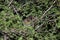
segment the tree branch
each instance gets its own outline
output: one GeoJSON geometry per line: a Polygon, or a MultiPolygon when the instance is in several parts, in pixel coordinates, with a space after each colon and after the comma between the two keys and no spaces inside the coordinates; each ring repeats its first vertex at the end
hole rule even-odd
{"type": "Polygon", "coordinates": [[[40,19],[41,19],[46,16],[46,14],[53,6],[53,4],[55,4],[57,0],[55,0],[51,6],[44,12],[40,19]]]}
{"type": "Polygon", "coordinates": [[[11,0],[8,5],[9,6],[12,4],[13,0],[11,0]]]}
{"type": "MultiPolygon", "coordinates": [[[[51,6],[44,12],[40,19],[41,19],[46,16],[46,14],[53,6],[56,2],[58,0],[55,0],[51,6]]],[[[38,27],[34,30],[36,30],[41,27],[44,23],[44,21],[41,25],[37,26],[38,27]]]]}

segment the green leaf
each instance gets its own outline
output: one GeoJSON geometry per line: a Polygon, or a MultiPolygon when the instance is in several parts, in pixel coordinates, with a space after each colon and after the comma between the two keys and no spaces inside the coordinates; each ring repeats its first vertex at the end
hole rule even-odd
{"type": "Polygon", "coordinates": [[[17,40],[22,40],[22,37],[21,37],[17,40]]]}
{"type": "Polygon", "coordinates": [[[60,21],[57,25],[58,28],[60,28],[60,21]]]}
{"type": "Polygon", "coordinates": [[[33,38],[29,38],[29,40],[33,40],[33,38]]]}

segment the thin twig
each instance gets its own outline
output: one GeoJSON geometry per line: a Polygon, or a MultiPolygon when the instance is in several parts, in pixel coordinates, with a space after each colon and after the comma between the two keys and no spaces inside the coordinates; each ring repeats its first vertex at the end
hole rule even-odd
{"type": "Polygon", "coordinates": [[[10,1],[12,2],[9,2],[8,6],[10,6],[12,4],[13,0],[10,1]]]}
{"type": "Polygon", "coordinates": [[[27,5],[28,4],[32,3],[34,2],[30,1],[21,6],[23,7],[27,5]]]}
{"type": "Polygon", "coordinates": [[[14,5],[12,5],[8,8],[10,8],[18,15],[19,15],[18,11],[15,6],[14,8],[14,5]]]}
{"type": "Polygon", "coordinates": [[[18,14],[17,9],[13,6],[15,5],[11,5],[12,9],[13,7],[14,12],[18,14]]]}
{"type": "Polygon", "coordinates": [[[46,16],[46,14],[53,6],[53,4],[55,4],[57,0],[55,0],[51,6],[44,12],[40,19],[41,19],[46,16]]]}
{"type": "Polygon", "coordinates": [[[12,8],[17,15],[19,15],[17,9],[14,7],[14,5],[11,5],[14,0],[11,0],[11,2],[8,4],[8,7],[10,6],[10,8],[12,8]],[[11,5],[11,6],[10,5],[11,5]]]}
{"type": "Polygon", "coordinates": [[[42,25],[46,23],[43,22],[42,24],[37,26],[35,30],[38,30],[41,26],[42,28],[42,25]]]}
{"type": "Polygon", "coordinates": [[[5,34],[4,36],[4,40],[7,40],[7,36],[5,34]]]}
{"type": "MultiPolygon", "coordinates": [[[[55,0],[51,6],[44,12],[40,19],[41,19],[46,16],[46,14],[53,6],[56,2],[58,0],[55,0]]],[[[38,26],[35,30],[36,30],[41,27],[44,23],[44,21],[42,24],[38,26]]]]}
{"type": "MultiPolygon", "coordinates": [[[[35,30],[40,29],[38,28],[42,27],[42,25],[46,24],[43,22],[42,24],[37,26],[35,30]]],[[[54,21],[55,23],[57,19],[52,19],[54,20],[46,20],[48,21],[52,21],[53,22],[54,21]]]]}

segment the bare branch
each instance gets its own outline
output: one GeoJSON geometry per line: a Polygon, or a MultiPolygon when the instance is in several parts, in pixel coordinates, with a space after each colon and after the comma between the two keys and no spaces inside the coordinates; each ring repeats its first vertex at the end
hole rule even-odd
{"type": "Polygon", "coordinates": [[[15,9],[14,5],[11,5],[12,9],[13,7],[14,12],[18,13],[16,7],[15,9]]]}
{"type": "Polygon", "coordinates": [[[26,6],[26,5],[34,2],[30,1],[25,4],[21,6],[23,7],[26,6]]]}
{"type": "MultiPolygon", "coordinates": [[[[43,24],[37,26],[35,30],[39,29],[41,27],[43,27],[41,26],[45,24],[45,22],[41,23],[43,24]]],[[[57,19],[52,19],[54,20],[46,20],[48,21],[52,21],[53,22],[54,21],[55,23],[57,19]]]]}
{"type": "Polygon", "coordinates": [[[43,27],[41,26],[45,23],[43,22],[42,24],[37,26],[35,30],[37,30],[41,27],[43,27]]]}
{"type": "Polygon", "coordinates": [[[13,0],[11,0],[11,2],[7,5],[10,6],[12,4],[13,0]]]}
{"type": "Polygon", "coordinates": [[[8,8],[11,8],[18,16],[19,14],[17,8],[13,5],[12,5],[8,8]]]}
{"type": "MultiPolygon", "coordinates": [[[[55,0],[51,6],[44,12],[40,19],[41,19],[46,16],[46,14],[53,6],[56,2],[58,0],[55,0]]],[[[37,26],[38,27],[34,30],[36,30],[41,27],[44,23],[44,21],[41,25],[37,26]]]]}
{"type": "Polygon", "coordinates": [[[5,34],[4,36],[4,40],[7,40],[7,36],[5,34]]]}
{"type": "Polygon", "coordinates": [[[55,0],[51,6],[44,12],[40,19],[41,19],[46,16],[46,14],[53,6],[53,4],[55,4],[57,0],[55,0]]]}
{"type": "Polygon", "coordinates": [[[18,15],[17,9],[15,8],[14,5],[11,5],[14,0],[11,0],[8,5],[9,8],[12,8],[14,11],[18,15]],[[11,6],[10,5],[11,5],[11,6]],[[10,7],[9,7],[10,6],[10,7]]]}

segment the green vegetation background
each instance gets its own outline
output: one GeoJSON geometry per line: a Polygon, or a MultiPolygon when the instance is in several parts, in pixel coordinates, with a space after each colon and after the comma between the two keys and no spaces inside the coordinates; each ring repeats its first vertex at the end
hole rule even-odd
{"type": "Polygon", "coordinates": [[[51,9],[47,12],[45,18],[44,16],[43,20],[40,20],[38,24],[40,25],[43,23],[45,24],[42,25],[43,26],[38,29],[37,28],[37,32],[32,26],[28,26],[28,27],[23,25],[23,19],[21,18],[26,17],[27,17],[31,15],[33,16],[37,16],[39,19],[47,9],[53,4],[54,0],[13,0],[13,3],[12,0],[0,0],[0,40],[6,40],[4,39],[11,40],[60,40],[60,0],[57,0],[56,2],[51,9]]]}

